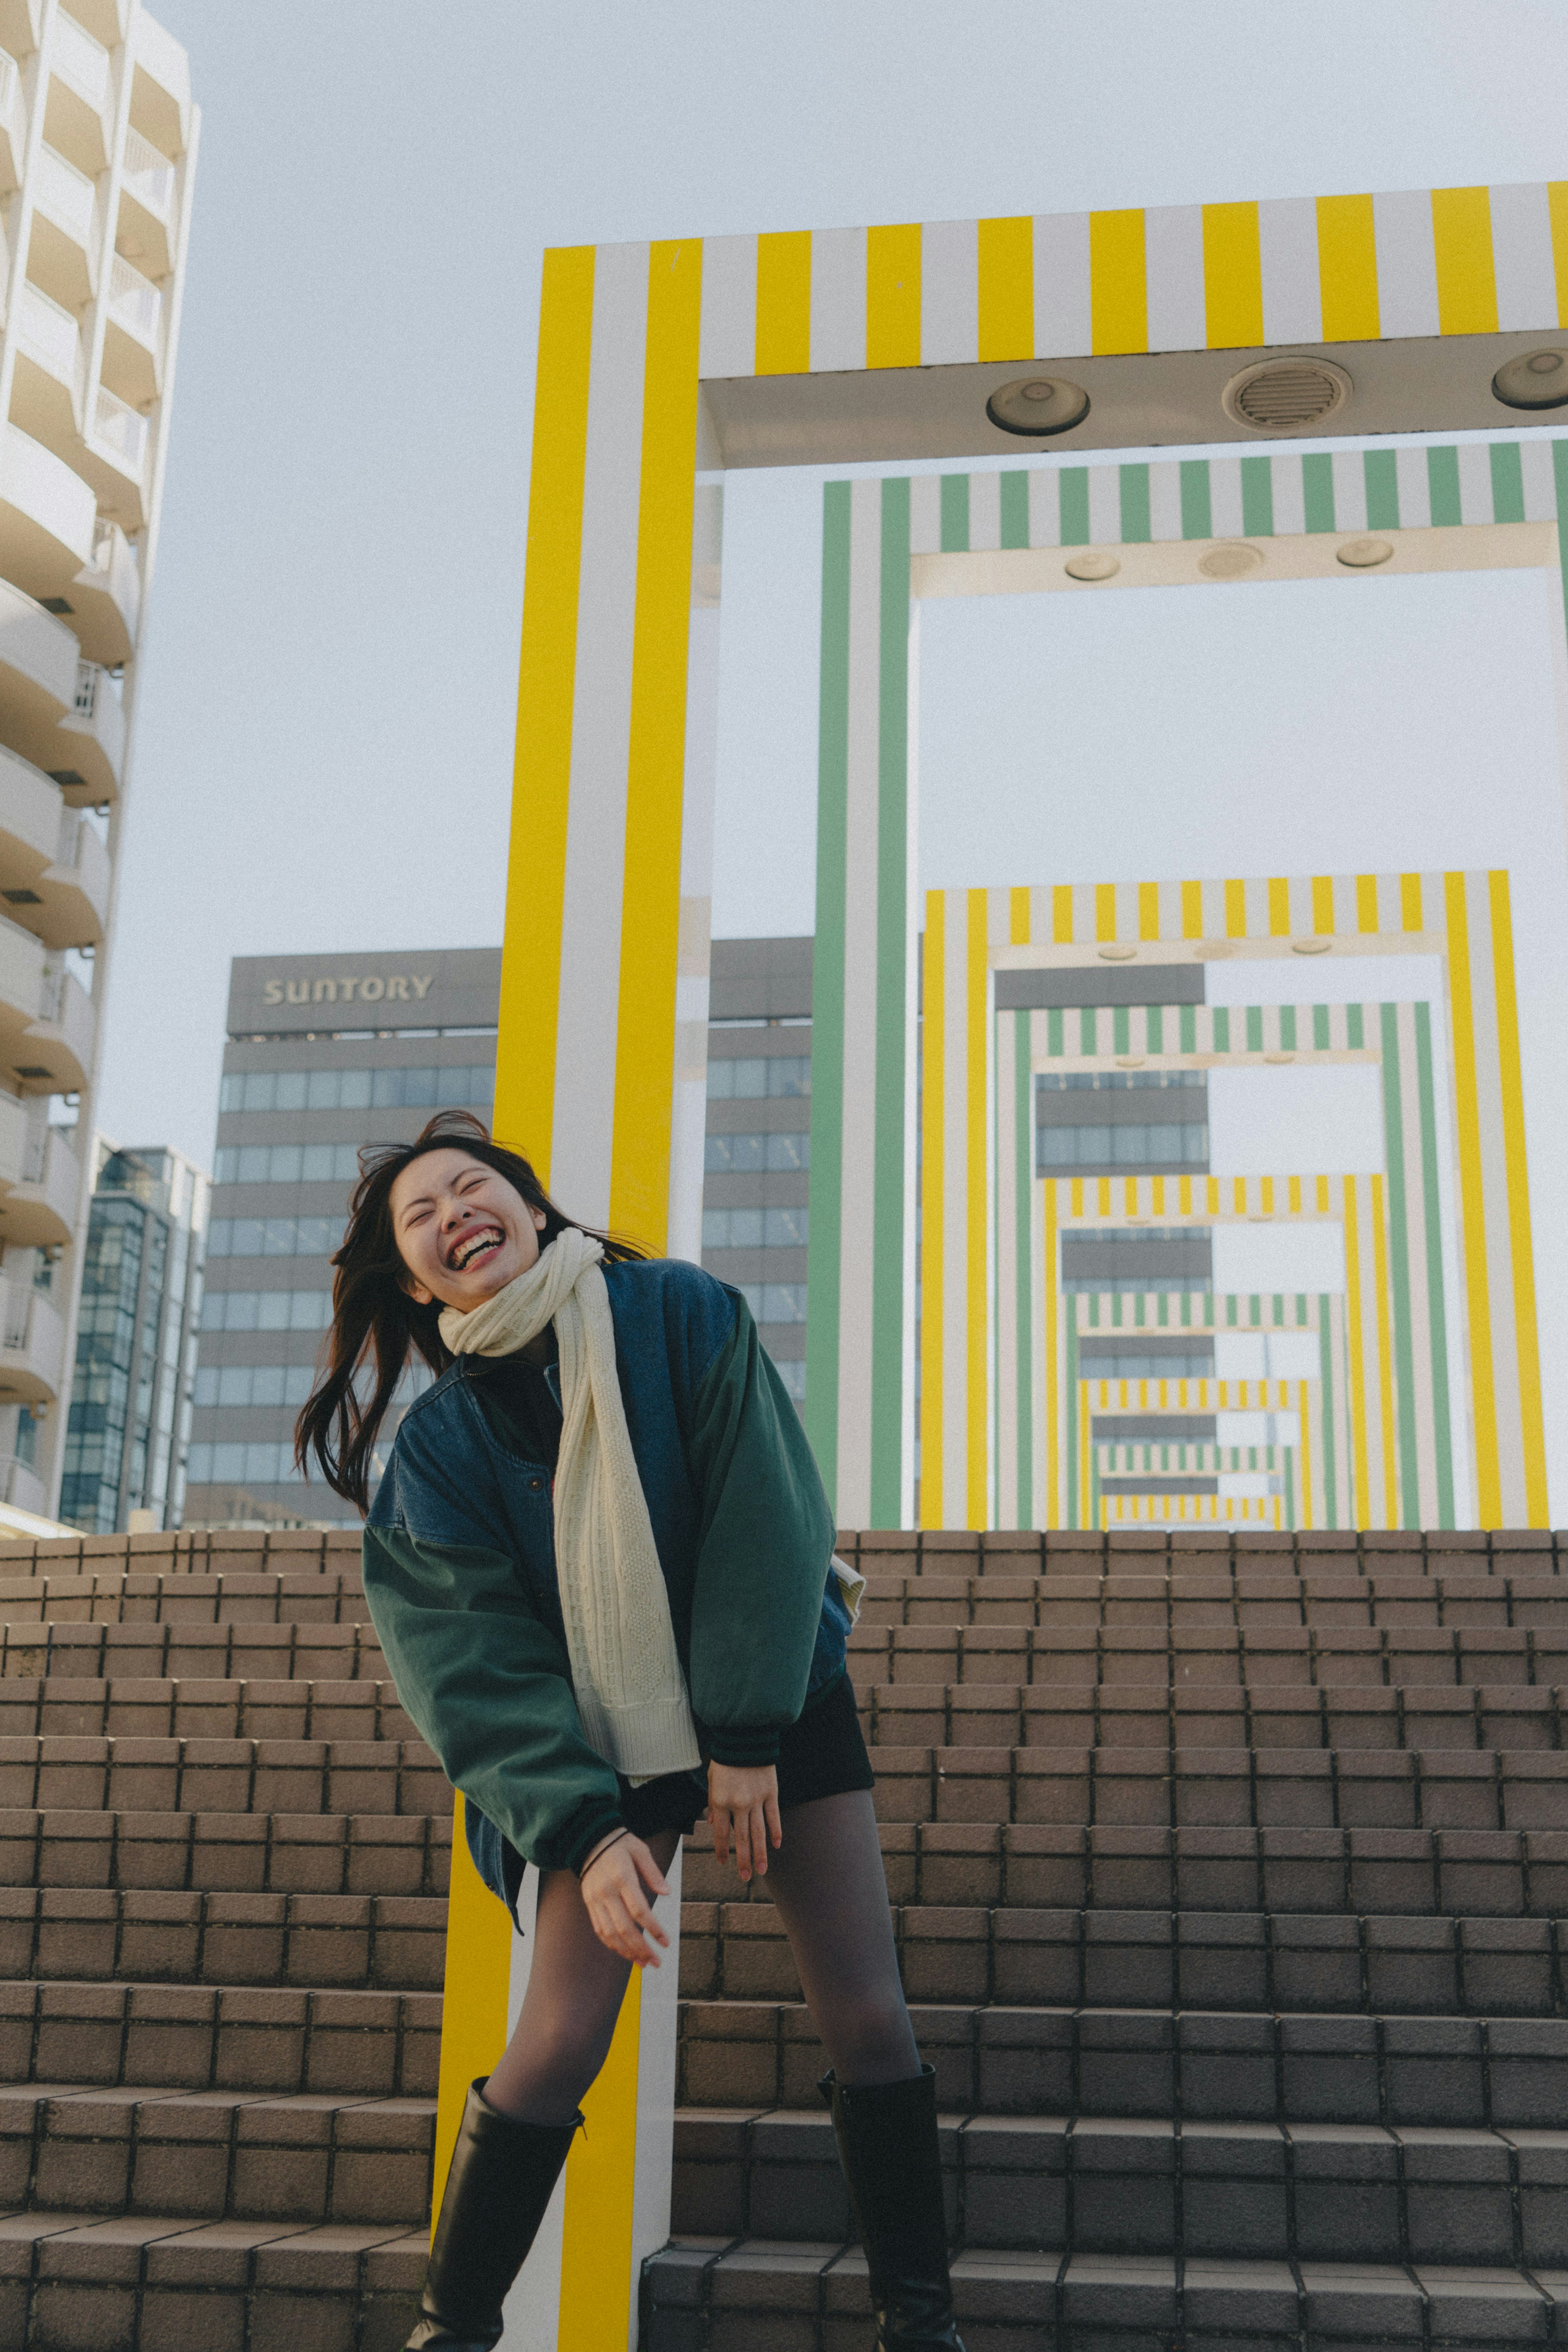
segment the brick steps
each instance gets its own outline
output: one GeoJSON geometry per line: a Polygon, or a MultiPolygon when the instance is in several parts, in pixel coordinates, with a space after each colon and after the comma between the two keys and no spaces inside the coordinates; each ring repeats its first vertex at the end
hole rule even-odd
{"type": "Polygon", "coordinates": [[[78,1887],[388,1895],[444,1895],[447,1890],[453,1822],[440,1813],[109,1811],[15,1808],[0,1812],[0,1886],[78,1887]]]}
{"type": "Polygon", "coordinates": [[[54,1980],[120,1980],[172,1985],[273,1985],[423,1990],[440,1989],[444,1966],[445,1904],[442,1898],[43,1888],[0,1888],[0,1975],[54,1980]]]}
{"type": "Polygon", "coordinates": [[[0,1807],[94,1807],[101,1805],[140,1811],[166,1807],[192,1811],[323,1811],[399,1813],[452,1812],[453,1793],[431,1751],[421,1741],[154,1738],[117,1736],[106,1738],[0,1738],[0,1807]]]}
{"type": "Polygon", "coordinates": [[[1233,1681],[1171,1686],[1119,1684],[1073,1690],[1047,1685],[858,1683],[857,1694],[863,1730],[871,1745],[969,1746],[1219,1748],[1349,1747],[1354,1748],[1415,1747],[1566,1748],[1563,1691],[1550,1685],[1383,1685],[1242,1684],[1233,1681]]]}
{"type": "Polygon", "coordinates": [[[0,2079],[10,2084],[69,2078],[85,2086],[157,2083],[172,2090],[356,2094],[364,2097],[433,2098],[437,2084],[441,2006],[440,1994],[102,1982],[0,1982],[0,2079]]]}
{"type": "Polygon", "coordinates": [[[249,1618],[276,1622],[281,1615],[307,1622],[335,1622],[343,1612],[364,1618],[362,1586],[357,1569],[328,1571],[210,1574],[96,1570],[79,1575],[13,1578],[0,1574],[0,1617],[8,1622],[75,1622],[169,1618],[198,1622],[249,1618]]]}
{"type": "Polygon", "coordinates": [[[413,1739],[418,1736],[389,1682],[176,1680],[124,1677],[113,1682],[58,1675],[47,1679],[16,1677],[0,1683],[0,1738],[45,1736],[99,1738],[119,1736],[159,1738],[413,1739]]]}
{"type": "Polygon", "coordinates": [[[857,1627],[851,1637],[851,1665],[857,1683],[997,1683],[1067,1690],[1116,1684],[1181,1687],[1187,1684],[1290,1684],[1330,1687],[1426,1682],[1443,1685],[1568,1683],[1568,1616],[1543,1626],[1207,1625],[1144,1630],[1007,1625],[945,1629],[931,1625],[857,1627]]]}
{"type": "Polygon", "coordinates": [[[1506,1624],[1526,1621],[1519,1612],[1541,1610],[1548,1622],[1568,1595],[1568,1578],[1552,1570],[1490,1573],[1300,1574],[1280,1571],[1200,1573],[1174,1569],[1160,1574],[955,1577],[935,1573],[899,1577],[870,1572],[861,1607],[860,1626],[932,1624],[942,1629],[1022,1624],[1041,1626],[1092,1625],[1113,1631],[1218,1624],[1506,1624]]]}
{"type": "Polygon", "coordinates": [[[390,1679],[379,1643],[369,1623],[299,1622],[294,1619],[214,1622],[146,1618],[108,1622],[0,1622],[0,1678],[80,1677],[112,1681],[122,1676],[152,1680],[386,1682],[390,1679]]]}

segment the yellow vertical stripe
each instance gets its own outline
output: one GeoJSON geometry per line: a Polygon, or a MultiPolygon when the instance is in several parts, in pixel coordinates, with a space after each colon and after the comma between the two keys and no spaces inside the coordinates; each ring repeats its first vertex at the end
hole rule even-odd
{"type": "Polygon", "coordinates": [[[1301,1211],[1301,1181],[1300,1177],[1292,1175],[1287,1179],[1288,1190],[1287,1198],[1288,1213],[1291,1214],[1300,1214],[1301,1211]]]}
{"type": "Polygon", "coordinates": [[[988,1161],[987,1100],[988,892],[980,887],[968,892],[967,1042],[967,1526],[982,1529],[990,1524],[988,1498],[989,1457],[988,1429],[989,1286],[988,1276],[988,1161]]]}
{"type": "Polygon", "coordinates": [[[1347,1175],[1343,1180],[1343,1223],[1346,1267],[1346,1312],[1352,1418],[1354,1494],[1353,1500],[1354,1524],[1363,1529],[1370,1526],[1369,1454],[1364,1374],[1359,1223],[1355,1177],[1347,1175]]]}
{"type": "Polygon", "coordinates": [[[1385,1179],[1375,1172],[1369,1180],[1373,1240],[1382,1444],[1383,1526],[1391,1528],[1400,1526],[1400,1498],[1397,1486],[1387,1242],[1385,1222],[1385,1179]]]}
{"type": "Polygon", "coordinates": [[[981,219],[977,224],[978,357],[981,362],[1020,360],[1034,355],[1033,288],[1033,226],[1030,216],[1023,216],[981,219]]]}
{"type": "Polygon", "coordinates": [[[1419,932],[1423,928],[1423,898],[1421,876],[1417,872],[1400,876],[1401,919],[1402,929],[1407,932],[1419,932]]]}
{"type": "Polygon", "coordinates": [[[1312,1481],[1313,1463],[1311,1438],[1309,1407],[1310,1384],[1303,1380],[1299,1386],[1299,1414],[1301,1433],[1298,1485],[1298,1511],[1300,1526],[1309,1529],[1314,1526],[1312,1481]]]}
{"type": "Polygon", "coordinates": [[[922,235],[920,224],[872,227],[867,231],[866,362],[868,369],[919,366],[921,359],[921,293],[922,235]]]}
{"type": "Polygon", "coordinates": [[[1182,1175],[1177,1180],[1178,1213],[1183,1217],[1190,1216],[1192,1213],[1192,1181],[1190,1175],[1182,1175]]]}
{"type": "Polygon", "coordinates": [[[1138,887],[1139,936],[1142,940],[1157,940],[1159,937],[1159,898],[1157,883],[1142,883],[1138,887]]]}
{"type": "Polygon", "coordinates": [[[1312,882],[1312,927],[1315,934],[1333,934],[1335,921],[1333,878],[1329,877],[1313,877],[1312,882]]]}
{"type": "Polygon", "coordinates": [[[1245,883],[1239,879],[1228,879],[1224,885],[1224,901],[1227,936],[1232,938],[1245,938],[1247,929],[1245,883]]]}
{"type": "Polygon", "coordinates": [[[1363,933],[1375,933],[1379,927],[1379,919],[1376,876],[1362,875],[1355,878],[1355,891],[1358,930],[1363,933]]]}
{"type": "Polygon", "coordinates": [[[1089,218],[1091,283],[1092,348],[1096,354],[1140,352],[1147,350],[1147,314],[1145,215],[1141,210],[1092,212],[1089,218]]]}
{"type": "Polygon", "coordinates": [[[1061,1421],[1064,1401],[1061,1391],[1061,1369],[1059,1357],[1059,1329],[1058,1210],[1055,1181],[1047,1179],[1042,1185],[1043,1262],[1043,1359],[1046,1461],[1046,1508],[1043,1524],[1049,1528],[1061,1527],[1061,1421]]]}
{"type": "Polygon", "coordinates": [[[1071,886],[1059,885],[1052,888],[1052,913],[1053,944],[1071,944],[1074,937],[1072,889],[1071,886]]]}
{"type": "Polygon", "coordinates": [[[1432,191],[1431,199],[1440,333],[1446,334],[1495,333],[1499,328],[1489,190],[1483,186],[1432,191]]]}
{"type": "Polygon", "coordinates": [[[1027,887],[1015,887],[1009,890],[1009,940],[1011,944],[1028,944],[1030,939],[1030,892],[1027,887]]]}
{"type": "Polygon", "coordinates": [[[1326,341],[1378,340],[1381,332],[1373,197],[1369,194],[1319,198],[1317,202],[1317,233],[1322,335],[1326,341]]]}
{"type": "Polygon", "coordinates": [[[548,250],[544,256],[538,358],[494,1118],[497,1132],[525,1150],[548,1184],[551,1154],[561,934],[563,914],[595,254],[592,247],[548,250]]]}
{"type": "Polygon", "coordinates": [[[810,231],[763,234],[758,237],[755,370],[758,376],[810,372],[811,241],[810,231]]]}
{"type": "Polygon", "coordinates": [[[1089,1517],[1092,1489],[1092,1452],[1090,1441],[1092,1394],[1090,1383],[1081,1381],[1078,1385],[1080,1454],[1080,1480],[1079,1525],[1086,1527],[1091,1524],[1089,1517]]]}
{"type": "Polygon", "coordinates": [[[637,555],[609,1223],[662,1253],[666,1234],[674,1058],[702,255],[701,240],[655,242],[650,248],[637,555]]]}
{"type": "Polygon", "coordinates": [[[1552,250],[1557,307],[1557,324],[1568,326],[1568,182],[1549,183],[1547,192],[1552,250]]]}
{"type": "Polygon", "coordinates": [[[938,1528],[944,1524],[943,1425],[945,1260],[944,1209],[946,1187],[945,1148],[946,936],[947,893],[935,889],[927,894],[924,948],[921,1230],[921,1365],[919,1516],[921,1527],[938,1528]]]}
{"type": "Polygon", "coordinates": [[[1445,877],[1450,1010],[1453,1028],[1455,1088],[1477,1479],[1477,1501],[1480,1527],[1495,1528],[1500,1522],[1500,1477],[1479,1115],[1473,1004],[1465,875],[1453,871],[1445,877]]]}
{"type": "MultiPolygon", "coordinates": [[[[632,2260],[642,1984],[642,1970],[632,1969],[605,2064],[581,2103],[585,2127],[573,2139],[566,2170],[558,2352],[599,2352],[622,2338],[632,2305],[632,2260]]],[[[677,1965],[673,1948],[662,1964],[677,1965]]]]}
{"type": "Polygon", "coordinates": [[[1271,937],[1288,934],[1290,928],[1289,882],[1285,878],[1274,877],[1268,881],[1269,928],[1271,937]]]}
{"type": "Polygon", "coordinates": [[[513,1927],[508,1912],[480,1879],[469,1851],[464,1825],[464,1797],[455,1800],[434,2168],[433,2230],[470,2084],[490,2073],[506,2044],[513,1927]]]}
{"type": "Polygon", "coordinates": [[[1182,934],[1183,939],[1200,939],[1203,934],[1202,886],[1198,881],[1190,880],[1180,883],[1182,934]]]}
{"type": "Polygon", "coordinates": [[[1116,889],[1114,884],[1100,884],[1094,889],[1095,919],[1095,937],[1098,941],[1114,941],[1116,935],[1116,889]]]}
{"type": "Polygon", "coordinates": [[[1256,202],[1204,205],[1202,211],[1207,343],[1212,348],[1260,345],[1264,339],[1259,211],[1256,202]]]}
{"type": "Polygon", "coordinates": [[[1489,876],[1504,1153],[1506,1171],[1527,1526],[1542,1528],[1549,1525],[1537,1315],[1509,883],[1507,872],[1497,870],[1489,876]]]}

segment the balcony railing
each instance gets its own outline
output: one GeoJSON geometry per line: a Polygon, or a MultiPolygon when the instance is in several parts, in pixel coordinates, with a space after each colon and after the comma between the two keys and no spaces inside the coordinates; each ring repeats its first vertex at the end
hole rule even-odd
{"type": "MultiPolygon", "coordinates": [[[[47,1115],[32,1119],[28,1123],[22,1160],[21,1180],[24,1183],[36,1184],[43,1181],[48,1149],[50,1129],[47,1115]]],[[[45,1110],[47,1114],[47,1098],[43,1098],[45,1110]]]]}
{"type": "Polygon", "coordinates": [[[92,180],[46,143],[39,150],[34,182],[37,203],[91,252],[96,185],[92,180]]]}
{"type": "Polygon", "coordinates": [[[147,418],[99,385],[97,396],[95,423],[96,436],[99,442],[118,455],[131,472],[140,475],[145,459],[149,430],[147,418]]]}
{"type": "Polygon", "coordinates": [[[79,330],[74,315],[29,281],[23,286],[18,315],[18,340],[48,372],[74,386],[78,381],[81,358],[79,330]]]}
{"type": "Polygon", "coordinates": [[[46,961],[40,979],[38,1001],[40,1020],[57,1025],[61,1016],[67,975],[64,966],[52,961],[46,961]]]}
{"type": "Polygon", "coordinates": [[[161,219],[168,220],[172,205],[176,174],[174,166],[148,140],[133,129],[127,129],[124,155],[123,184],[129,192],[140,204],[161,219]]]}
{"type": "Polygon", "coordinates": [[[101,115],[108,98],[110,80],[110,52],[62,9],[57,13],[51,68],[101,115]]]}
{"type": "Polygon", "coordinates": [[[162,309],[162,294],[158,287],[118,254],[113,257],[110,278],[109,315],[150,348],[156,344],[162,309]]]}
{"type": "Polygon", "coordinates": [[[76,715],[90,721],[97,716],[99,694],[102,689],[104,672],[99,665],[81,660],[78,665],[74,706],[76,715]]]}
{"type": "Polygon", "coordinates": [[[4,1317],[0,1328],[0,1344],[7,1350],[25,1350],[27,1341],[32,1303],[32,1292],[8,1282],[5,1286],[4,1317]]]}

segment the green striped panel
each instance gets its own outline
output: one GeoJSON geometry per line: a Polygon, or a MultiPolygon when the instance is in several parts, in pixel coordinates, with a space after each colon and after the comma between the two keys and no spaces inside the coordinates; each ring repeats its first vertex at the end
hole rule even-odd
{"type": "Polygon", "coordinates": [[[807,1367],[803,1422],[830,1496],[835,1496],[838,1455],[849,733],[851,489],[847,482],[824,485],[816,921],[813,954],[811,1153],[809,1197],[812,1243],[808,1260],[807,1367]]]}
{"type": "Polygon", "coordinates": [[[895,1528],[903,1517],[904,1299],[904,1223],[908,1209],[904,1145],[907,1034],[908,801],[908,655],[910,612],[910,481],[905,478],[884,480],[882,488],[876,990],[876,1049],[871,1427],[871,1525],[895,1528]]]}
{"type": "Polygon", "coordinates": [[[953,473],[940,476],[940,544],[942,552],[968,552],[970,540],[970,480],[968,475],[953,473]]]}

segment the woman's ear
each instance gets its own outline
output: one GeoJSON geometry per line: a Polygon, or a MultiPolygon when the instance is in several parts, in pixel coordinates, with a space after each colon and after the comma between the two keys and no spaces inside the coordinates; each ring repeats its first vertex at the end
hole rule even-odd
{"type": "Polygon", "coordinates": [[[542,1232],[548,1220],[545,1213],[536,1208],[531,1208],[530,1213],[537,1229],[542,1232]]]}
{"type": "Polygon", "coordinates": [[[417,1281],[405,1265],[399,1270],[396,1279],[400,1287],[413,1302],[423,1307],[434,1303],[434,1294],[417,1281]]]}

